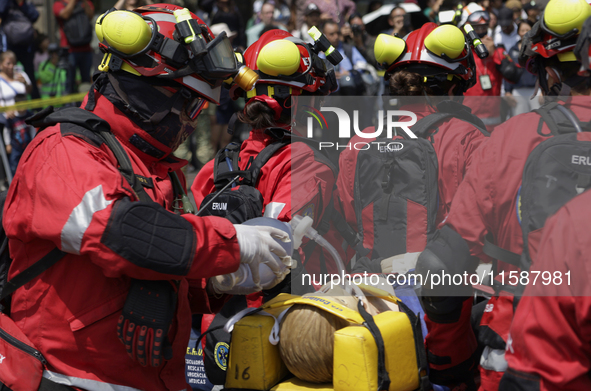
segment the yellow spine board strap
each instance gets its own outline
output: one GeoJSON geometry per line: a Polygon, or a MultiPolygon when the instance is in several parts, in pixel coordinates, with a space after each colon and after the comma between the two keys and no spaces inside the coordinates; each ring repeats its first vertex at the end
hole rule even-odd
{"type": "Polygon", "coordinates": [[[396,304],[400,304],[400,299],[392,295],[388,292],[379,288],[370,285],[362,284],[358,284],[358,286],[365,294],[369,294],[373,296],[392,303],[396,304]]]}
{"type": "Polygon", "coordinates": [[[373,318],[365,309],[361,301],[358,301],[358,308],[359,314],[364,318],[363,326],[368,329],[374,338],[377,346],[378,352],[378,390],[389,390],[391,381],[390,380],[389,375],[386,369],[385,360],[385,345],[380,331],[373,318]]]}

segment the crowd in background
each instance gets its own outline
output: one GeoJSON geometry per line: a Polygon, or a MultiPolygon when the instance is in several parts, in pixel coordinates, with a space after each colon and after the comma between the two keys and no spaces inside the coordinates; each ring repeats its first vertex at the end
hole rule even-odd
{"type": "MultiPolygon", "coordinates": [[[[307,41],[312,40],[307,31],[314,26],[320,29],[345,58],[336,69],[340,95],[382,95],[385,86],[380,68],[374,57],[373,48],[377,35],[383,33],[402,37],[427,22],[439,23],[443,11],[464,8],[464,14],[472,5],[488,11],[487,32],[482,41],[503,48],[509,56],[515,59],[519,51],[521,37],[530,29],[543,12],[544,0],[482,0],[468,4],[459,0],[406,0],[402,2],[381,1],[325,0],[174,0],[168,2],[186,7],[204,20],[216,35],[225,30],[237,51],[242,51],[268,30],[279,28],[307,41]]],[[[0,57],[0,106],[10,106],[16,102],[29,99],[57,97],[89,90],[92,76],[102,57],[95,40],[72,42],[67,32],[73,22],[93,32],[94,21],[105,4],[98,5],[88,0],[55,0],[53,10],[60,36],[52,37],[35,30],[28,36],[29,42],[15,42],[11,35],[9,22],[15,12],[20,12],[33,24],[40,14],[32,4],[22,0],[0,0],[1,35],[2,53],[0,57]]],[[[233,136],[227,132],[230,116],[245,105],[242,100],[234,101],[223,91],[220,106],[207,108],[193,137],[184,144],[177,154],[190,160],[189,171],[199,170],[203,163],[211,159],[217,150],[231,141],[233,136]]],[[[498,79],[499,89],[492,88],[495,94],[506,97],[502,115],[506,118],[539,107],[537,100],[517,99],[513,97],[529,97],[534,91],[535,78],[524,71],[517,82],[498,79]]],[[[25,110],[20,112],[11,111],[1,114],[0,123],[4,125],[3,138],[11,167],[15,169],[18,158],[34,132],[21,121],[14,120],[28,114],[25,110]]],[[[118,9],[132,10],[137,7],[152,3],[152,0],[118,0],[113,6],[118,9]]]]}

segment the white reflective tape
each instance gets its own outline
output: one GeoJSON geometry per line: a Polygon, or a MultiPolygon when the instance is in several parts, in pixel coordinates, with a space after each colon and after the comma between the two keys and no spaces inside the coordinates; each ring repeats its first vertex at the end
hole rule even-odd
{"type": "Polygon", "coordinates": [[[145,15],[153,19],[157,22],[168,22],[176,24],[176,20],[175,16],[171,13],[155,12],[151,13],[148,13],[145,15]]]}
{"type": "Polygon", "coordinates": [[[199,92],[204,95],[208,98],[214,100],[216,103],[220,101],[221,86],[216,87],[212,87],[205,82],[192,75],[187,76],[183,77],[182,82],[189,87],[199,92]]]}
{"type": "Polygon", "coordinates": [[[487,346],[486,345],[483,352],[480,360],[480,364],[483,369],[487,370],[491,370],[497,372],[505,372],[508,367],[507,361],[505,359],[505,351],[501,349],[493,349],[487,346]]]}
{"type": "Polygon", "coordinates": [[[90,223],[95,212],[105,209],[112,202],[106,199],[103,192],[102,185],[100,185],[95,188],[87,192],[82,199],[79,205],[75,207],[63,228],[61,234],[62,251],[75,254],[80,254],[81,243],[84,234],[90,223]]]}
{"type": "Polygon", "coordinates": [[[73,387],[77,387],[89,391],[142,391],[138,389],[126,386],[107,383],[94,380],[79,378],[56,373],[48,370],[44,370],[43,377],[56,383],[73,387]]]}
{"type": "MultiPolygon", "coordinates": [[[[455,70],[462,64],[458,63],[450,63],[443,59],[431,53],[426,49],[422,49],[420,55],[420,60],[423,61],[434,63],[438,64],[448,69],[455,70]]],[[[407,52],[403,56],[398,62],[409,61],[412,57],[412,53],[407,52]]]]}
{"type": "Polygon", "coordinates": [[[284,203],[274,202],[270,202],[265,208],[264,217],[272,218],[277,219],[282,211],[286,204],[284,203]]]}
{"type": "Polygon", "coordinates": [[[488,118],[480,118],[482,121],[484,125],[497,125],[501,123],[501,117],[490,117],[488,118]]]}

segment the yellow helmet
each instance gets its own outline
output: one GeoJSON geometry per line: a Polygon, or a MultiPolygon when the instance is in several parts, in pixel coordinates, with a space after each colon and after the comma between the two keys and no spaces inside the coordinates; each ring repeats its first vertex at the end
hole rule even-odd
{"type": "Polygon", "coordinates": [[[179,84],[197,93],[208,101],[219,104],[221,86],[224,80],[237,75],[241,69],[236,59],[231,43],[224,33],[216,37],[202,20],[185,8],[169,4],[156,4],[138,8],[134,11],[118,11],[113,8],[98,18],[95,27],[100,49],[105,53],[102,64],[98,67],[102,72],[122,70],[138,76],[154,77],[166,80],[173,80],[179,84]]]}
{"type": "Polygon", "coordinates": [[[541,86],[546,94],[557,94],[561,88],[560,82],[551,87],[547,85],[545,66],[547,59],[555,58],[560,62],[572,62],[577,60],[573,51],[577,42],[577,38],[582,29],[583,24],[587,18],[591,17],[591,6],[584,0],[551,0],[547,5],[543,16],[523,38],[519,56],[519,64],[533,74],[537,74],[541,86]]]}
{"type": "Polygon", "coordinates": [[[472,51],[460,29],[452,25],[446,25],[438,26],[434,23],[426,23],[420,28],[408,34],[404,39],[384,34],[380,34],[376,40],[374,50],[377,62],[387,69],[386,78],[398,70],[403,69],[420,74],[425,77],[426,81],[430,88],[437,90],[441,84],[454,78],[459,79],[458,87],[454,90],[457,94],[461,94],[476,83],[476,71],[472,51]]]}

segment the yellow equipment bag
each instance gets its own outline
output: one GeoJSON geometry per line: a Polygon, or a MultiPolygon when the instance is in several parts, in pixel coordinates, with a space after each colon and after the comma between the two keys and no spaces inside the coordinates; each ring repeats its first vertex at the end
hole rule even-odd
{"type": "Polygon", "coordinates": [[[259,313],[242,318],[235,324],[232,332],[231,347],[229,355],[228,367],[225,388],[260,390],[268,390],[289,374],[289,372],[280,357],[278,346],[270,343],[270,336],[274,331],[274,327],[278,328],[277,319],[281,313],[288,309],[290,305],[284,303],[290,298],[295,297],[288,294],[281,294],[262,306],[262,310],[268,315],[263,315],[259,313]]]}
{"type": "MultiPolygon", "coordinates": [[[[376,342],[369,329],[365,327],[351,326],[339,330],[335,333],[333,382],[335,391],[373,391],[378,389],[378,348],[376,342]]],[[[375,325],[379,328],[385,348],[385,367],[390,379],[389,391],[415,390],[419,387],[419,382],[415,344],[413,328],[407,315],[402,312],[387,311],[374,316],[375,325]]]]}
{"type": "Polygon", "coordinates": [[[271,391],[334,391],[333,385],[329,383],[322,384],[310,383],[294,377],[279,384],[272,388],[271,391]]]}

